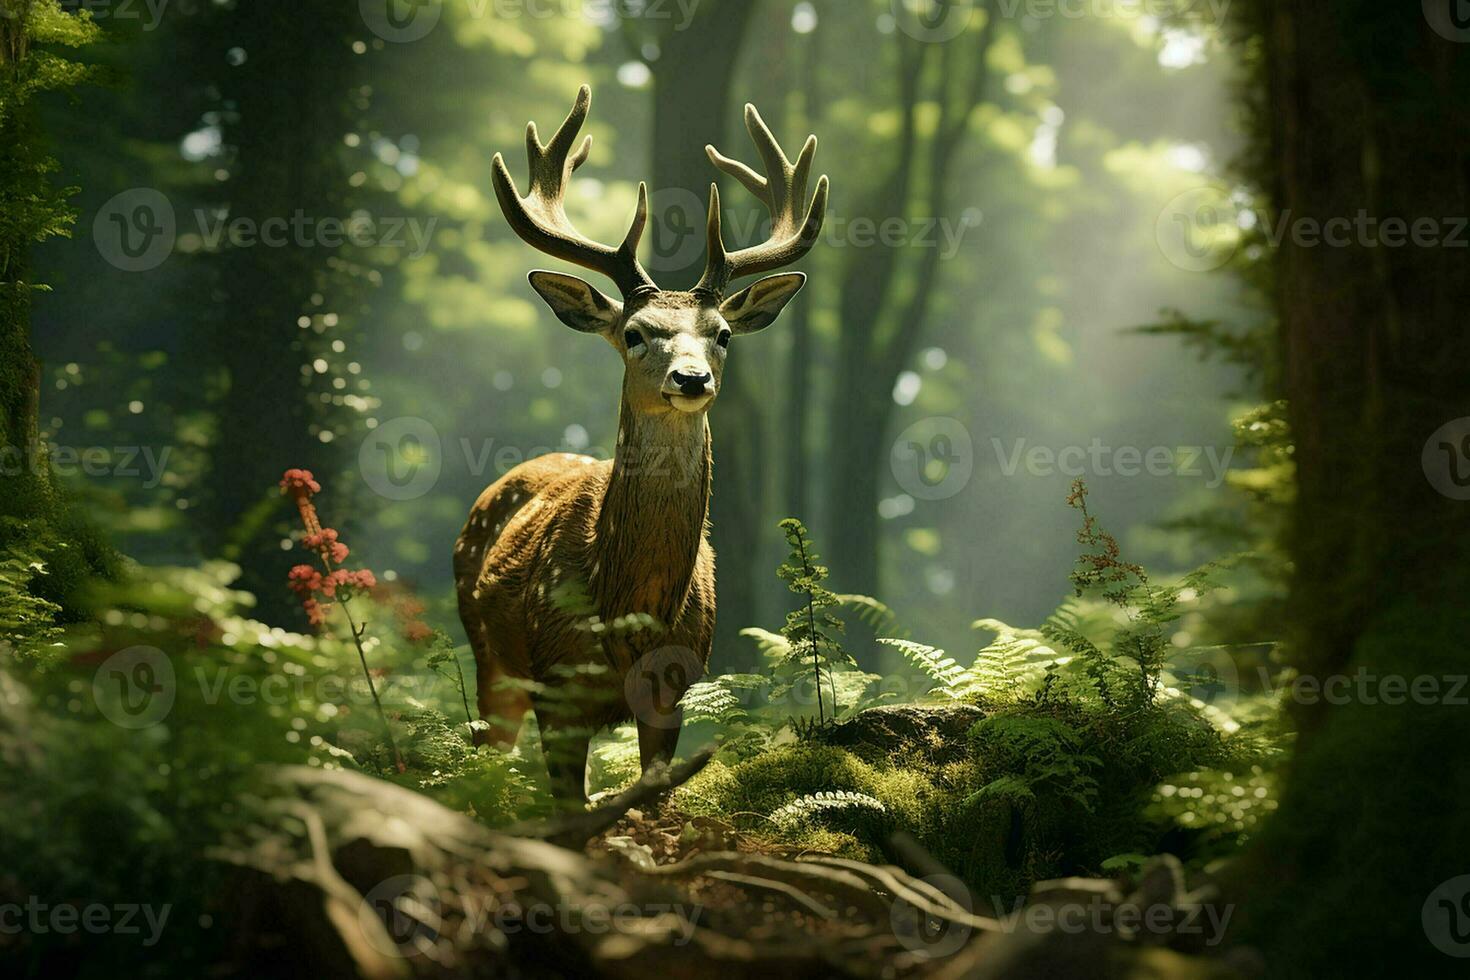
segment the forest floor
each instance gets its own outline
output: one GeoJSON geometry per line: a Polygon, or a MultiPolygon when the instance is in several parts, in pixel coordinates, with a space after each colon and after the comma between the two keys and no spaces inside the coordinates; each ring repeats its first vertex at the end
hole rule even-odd
{"type": "Polygon", "coordinates": [[[669,789],[692,777],[709,759],[703,754],[669,771],[659,769],[595,809],[510,833],[495,831],[407,789],[348,771],[282,768],[259,834],[221,857],[240,867],[252,949],[237,966],[250,973],[281,970],[280,956],[312,948],[314,973],[382,978],[473,976],[747,977],[1229,977],[1254,975],[1250,957],[1213,948],[1203,922],[1214,920],[1218,894],[1171,857],[1156,858],[1127,880],[1069,878],[1037,884],[1024,905],[1001,917],[973,912],[924,866],[928,858],[899,832],[892,849],[907,868],[816,853],[782,852],[719,820],[682,813],[666,799],[669,789]]]}

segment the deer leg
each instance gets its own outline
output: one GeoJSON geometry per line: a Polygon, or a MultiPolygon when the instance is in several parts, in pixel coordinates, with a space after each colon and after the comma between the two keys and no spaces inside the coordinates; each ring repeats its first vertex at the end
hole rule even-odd
{"type": "Polygon", "coordinates": [[[503,750],[511,749],[516,741],[526,713],[531,707],[529,695],[525,691],[507,687],[499,682],[506,676],[494,662],[492,655],[477,656],[476,682],[478,714],[490,725],[489,730],[475,731],[474,744],[488,744],[503,750]]]}
{"type": "Polygon", "coordinates": [[[667,765],[672,763],[679,739],[682,722],[682,708],[676,706],[669,713],[658,717],[659,724],[649,724],[640,719],[637,723],[641,768],[646,773],[654,761],[660,761],[667,765]]]}
{"type": "Polygon", "coordinates": [[[553,795],[559,803],[568,806],[579,806],[586,802],[586,769],[590,746],[591,734],[584,725],[563,722],[566,706],[537,700],[534,704],[545,759],[553,795]]]}

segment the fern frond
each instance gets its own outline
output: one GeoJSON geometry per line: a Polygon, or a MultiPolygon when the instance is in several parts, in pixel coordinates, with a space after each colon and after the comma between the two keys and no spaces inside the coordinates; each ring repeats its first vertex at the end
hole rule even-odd
{"type": "Polygon", "coordinates": [[[841,605],[856,610],[859,620],[867,625],[874,633],[906,640],[911,638],[910,631],[900,625],[897,615],[891,607],[874,597],[858,594],[839,594],[837,598],[841,605]]]}
{"type": "Polygon", "coordinates": [[[680,701],[684,713],[683,718],[685,723],[711,722],[724,724],[747,717],[739,697],[726,686],[716,681],[710,682],[697,682],[686,691],[680,701]]]}
{"type": "Polygon", "coordinates": [[[740,630],[740,635],[754,640],[758,647],[760,654],[767,660],[768,664],[776,664],[790,657],[792,652],[790,642],[783,636],[758,627],[749,627],[740,630]]]}
{"type": "Polygon", "coordinates": [[[779,808],[771,814],[770,820],[785,829],[792,830],[837,813],[848,811],[859,811],[871,816],[885,816],[888,811],[882,802],[866,794],[849,791],[831,791],[812,794],[801,797],[779,808]]]}
{"type": "Polygon", "coordinates": [[[910,664],[919,669],[937,682],[949,693],[961,687],[970,679],[969,673],[948,655],[944,650],[906,639],[892,638],[879,638],[877,642],[898,650],[910,664]]]}

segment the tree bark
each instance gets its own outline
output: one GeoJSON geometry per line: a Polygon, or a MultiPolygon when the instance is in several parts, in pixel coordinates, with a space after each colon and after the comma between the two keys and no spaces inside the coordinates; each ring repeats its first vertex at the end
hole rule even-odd
{"type": "Polygon", "coordinates": [[[1346,246],[1298,243],[1289,232],[1273,257],[1285,389],[1295,441],[1297,489],[1288,544],[1295,565],[1290,632],[1294,665],[1314,687],[1336,677],[1352,682],[1347,699],[1293,698],[1300,736],[1279,813],[1257,847],[1250,931],[1267,947],[1273,975],[1311,974],[1348,961],[1365,974],[1435,972],[1452,962],[1433,947],[1432,930],[1449,927],[1430,895],[1442,881],[1463,873],[1467,785],[1463,766],[1435,761],[1470,739],[1470,715],[1449,703],[1448,678],[1464,674],[1465,588],[1470,585],[1470,502],[1452,498],[1453,475],[1470,463],[1458,438],[1443,455],[1433,443],[1442,425],[1470,414],[1470,337],[1465,318],[1470,300],[1465,248],[1447,239],[1470,212],[1470,48],[1437,35],[1419,9],[1354,0],[1278,0],[1246,7],[1246,33],[1264,50],[1265,97],[1255,105],[1264,179],[1277,220],[1288,229],[1366,214],[1380,226],[1354,230],[1346,246]],[[1382,221],[1431,221],[1444,241],[1439,245],[1384,245],[1382,221]],[[1438,684],[1438,696],[1393,701],[1390,679],[1438,684]]]}
{"type": "Polygon", "coordinates": [[[193,349],[205,369],[201,383],[217,423],[196,524],[208,553],[227,557],[243,566],[239,587],[257,595],[257,615],[276,623],[300,616],[283,583],[291,561],[279,544],[293,529],[276,487],[282,472],[291,467],[311,468],[327,485],[336,482],[339,521],[350,519],[341,481],[332,481],[350,452],[351,411],[340,407],[343,394],[357,394],[359,379],[348,379],[349,389],[332,388],[338,357],[328,347],[335,338],[353,339],[348,331],[360,310],[360,284],[337,266],[341,253],[314,237],[315,222],[349,219],[352,212],[343,138],[356,127],[360,73],[366,60],[349,47],[361,25],[356,9],[332,4],[308,17],[285,7],[273,11],[242,7],[214,10],[198,36],[201,82],[220,90],[228,179],[221,187],[221,204],[231,220],[293,222],[299,215],[314,223],[286,233],[285,244],[223,238],[219,251],[206,258],[216,270],[210,316],[193,349]],[[220,71],[224,52],[236,46],[245,53],[243,62],[220,71]],[[312,366],[319,358],[330,370],[312,366]]]}

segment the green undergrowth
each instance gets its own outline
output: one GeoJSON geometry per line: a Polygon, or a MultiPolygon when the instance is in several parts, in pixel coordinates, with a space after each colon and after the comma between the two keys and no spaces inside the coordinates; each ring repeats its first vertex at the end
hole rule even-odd
{"type": "MultiPolygon", "coordinates": [[[[746,630],[759,647],[769,671],[716,677],[695,686],[685,698],[686,720],[706,727],[720,748],[709,767],[674,794],[675,805],[689,813],[723,819],[770,849],[832,852],[871,861],[895,860],[889,838],[903,829],[980,895],[1008,902],[1038,880],[1076,874],[1107,874],[1167,850],[1199,864],[1234,852],[1274,803],[1271,772],[1285,741],[1273,706],[1221,690],[1222,652],[1198,651],[1180,643],[1178,623],[1210,589],[1224,562],[1162,584],[1122,558],[1116,542],[1087,510],[1086,491],[1079,483],[1069,501],[1083,517],[1073,596],[1039,629],[1017,628],[989,618],[974,624],[991,637],[968,666],[903,634],[878,640],[903,660],[901,670],[881,676],[864,672],[840,649],[814,657],[811,628],[778,633],[746,630]],[[804,662],[811,674],[805,693],[779,671],[804,662]],[[814,714],[817,690],[827,695],[814,714]]],[[[827,594],[817,608],[843,605],[883,632],[898,632],[894,613],[872,598],[827,594]]],[[[840,628],[830,620],[821,641],[835,645],[840,628]]],[[[811,553],[802,528],[798,551],[811,553]]]]}

